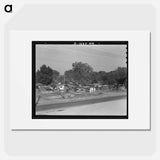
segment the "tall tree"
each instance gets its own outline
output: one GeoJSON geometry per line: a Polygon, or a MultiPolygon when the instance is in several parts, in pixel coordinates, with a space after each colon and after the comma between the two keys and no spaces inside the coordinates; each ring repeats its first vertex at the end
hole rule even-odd
{"type": "Polygon", "coordinates": [[[55,70],[54,70],[48,66],[44,65],[42,65],[38,71],[36,73],[36,81],[37,83],[41,83],[45,85],[50,85],[48,84],[54,83],[52,84],[56,83],[57,79],[59,75],[59,72],[55,70]]]}
{"type": "Polygon", "coordinates": [[[69,71],[65,71],[64,75],[65,77],[65,82],[67,83],[75,81],[74,80],[73,70],[67,70],[69,71]]]}
{"type": "Polygon", "coordinates": [[[116,71],[115,70],[115,75],[116,77],[115,78],[118,84],[121,85],[125,85],[127,78],[127,69],[124,67],[118,67],[116,71]]]}
{"type": "Polygon", "coordinates": [[[74,80],[82,84],[82,85],[86,85],[91,83],[91,81],[90,76],[93,71],[93,69],[89,64],[80,62],[76,62],[72,64],[72,72],[74,80]]]}

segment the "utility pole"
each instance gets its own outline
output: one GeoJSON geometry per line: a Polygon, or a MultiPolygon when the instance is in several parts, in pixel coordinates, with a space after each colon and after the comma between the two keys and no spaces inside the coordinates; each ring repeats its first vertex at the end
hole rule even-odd
{"type": "Polygon", "coordinates": [[[64,94],[66,92],[65,83],[65,72],[64,75],[64,94]]]}
{"type": "Polygon", "coordinates": [[[65,83],[65,72],[64,74],[64,85],[65,83]]]}

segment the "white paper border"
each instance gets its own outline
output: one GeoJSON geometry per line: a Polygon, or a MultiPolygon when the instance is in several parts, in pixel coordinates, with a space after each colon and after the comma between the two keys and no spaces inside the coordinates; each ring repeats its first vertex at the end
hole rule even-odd
{"type": "Polygon", "coordinates": [[[92,129],[109,130],[150,130],[150,32],[146,31],[127,31],[123,32],[113,31],[106,32],[108,31],[11,31],[10,34],[10,89],[10,115],[11,117],[10,122],[12,130],[21,129],[68,129],[79,129],[84,129],[88,130],[92,129]],[[65,120],[47,119],[31,119],[31,92],[31,77],[32,73],[31,60],[31,41],[36,41],[38,40],[47,41],[70,40],[89,41],[93,40],[118,41],[129,41],[129,54],[128,58],[129,66],[129,109],[129,119],[104,119],[98,120],[94,119],[88,120],[77,120],[69,119],[65,120]],[[21,77],[19,77],[19,73],[21,73],[21,77]]]}

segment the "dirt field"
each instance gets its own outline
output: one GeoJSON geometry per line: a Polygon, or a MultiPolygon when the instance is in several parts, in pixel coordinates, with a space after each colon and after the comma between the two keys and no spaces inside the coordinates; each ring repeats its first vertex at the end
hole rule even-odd
{"type": "Polygon", "coordinates": [[[124,96],[126,96],[126,92],[118,91],[120,92],[114,91],[110,92],[98,92],[90,94],[91,93],[80,94],[76,94],[73,96],[65,98],[64,97],[63,99],[61,95],[57,95],[49,94],[41,95],[37,105],[37,107],[42,105],[53,104],[65,103],[72,102],[82,101],[86,100],[97,99],[107,97],[124,96]]]}

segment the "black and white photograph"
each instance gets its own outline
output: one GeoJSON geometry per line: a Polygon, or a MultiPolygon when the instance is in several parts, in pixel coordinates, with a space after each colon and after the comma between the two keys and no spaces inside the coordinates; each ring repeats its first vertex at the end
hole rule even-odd
{"type": "Polygon", "coordinates": [[[32,119],[43,119],[47,118],[56,119],[128,119],[128,41],[32,41],[32,119]]]}

